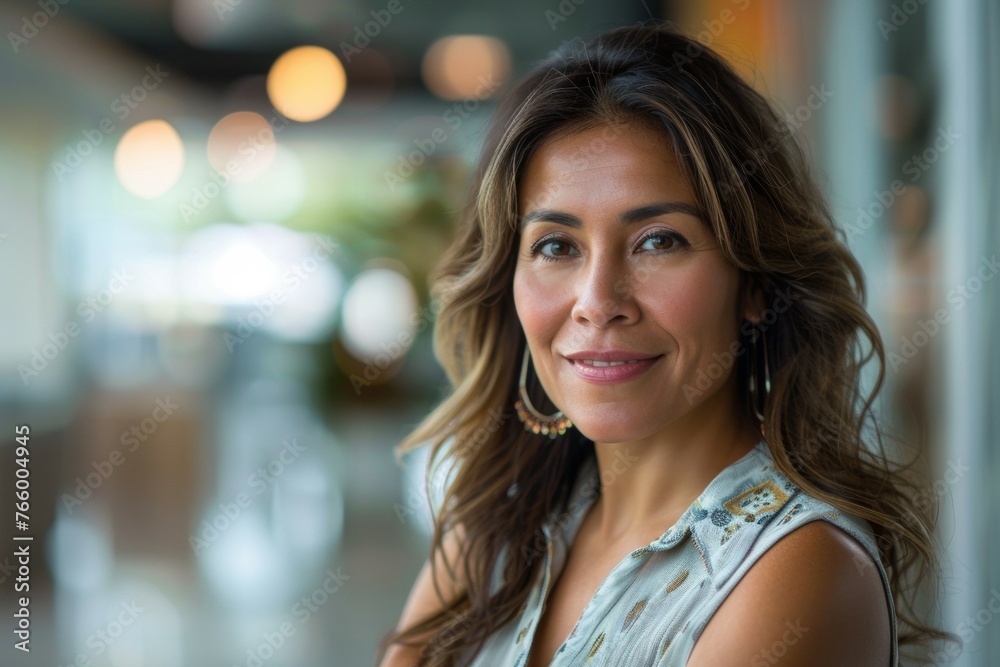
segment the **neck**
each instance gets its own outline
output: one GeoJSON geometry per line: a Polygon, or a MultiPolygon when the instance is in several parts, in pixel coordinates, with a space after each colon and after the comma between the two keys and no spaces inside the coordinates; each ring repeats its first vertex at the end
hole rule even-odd
{"type": "Polygon", "coordinates": [[[761,439],[759,425],[734,419],[729,393],[721,391],[661,431],[639,440],[617,443],[595,443],[596,457],[602,480],[601,492],[592,508],[596,536],[607,544],[618,540],[651,542],[672,526],[720,472],[749,452],[761,439]]]}

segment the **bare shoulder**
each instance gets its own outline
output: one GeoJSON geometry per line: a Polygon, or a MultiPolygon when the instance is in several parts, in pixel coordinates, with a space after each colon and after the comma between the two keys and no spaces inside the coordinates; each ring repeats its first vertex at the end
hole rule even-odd
{"type": "Polygon", "coordinates": [[[687,665],[693,667],[749,663],[753,667],[771,665],[779,659],[783,667],[816,667],[858,665],[878,667],[888,665],[891,657],[891,627],[888,607],[879,571],[867,551],[846,532],[824,520],[815,520],[797,528],[770,547],[746,573],[710,620],[696,643],[687,665]]]}

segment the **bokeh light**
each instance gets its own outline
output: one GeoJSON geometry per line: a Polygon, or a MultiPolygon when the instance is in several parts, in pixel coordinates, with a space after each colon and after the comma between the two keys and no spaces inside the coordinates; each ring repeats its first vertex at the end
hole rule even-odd
{"type": "Polygon", "coordinates": [[[276,280],[277,268],[271,260],[258,248],[246,242],[238,242],[224,249],[212,267],[212,279],[223,291],[235,300],[249,300],[267,291],[276,280]]]}
{"type": "Polygon", "coordinates": [[[267,77],[267,90],[269,98],[277,110],[290,119],[302,122],[315,121],[328,115],[339,105],[346,91],[346,73],[339,59],[328,50],[317,46],[301,46],[288,51],[278,58],[272,66],[267,77]]]}
{"type": "Polygon", "coordinates": [[[432,92],[445,99],[456,100],[475,98],[486,99],[496,94],[511,73],[511,58],[506,45],[497,38],[481,35],[455,35],[439,39],[429,47],[423,59],[422,72],[425,83],[432,92]]]}
{"type": "Polygon", "coordinates": [[[351,355],[360,360],[367,360],[383,354],[387,357],[387,365],[399,360],[412,343],[418,304],[415,290],[406,276],[390,268],[379,267],[365,270],[356,277],[344,296],[341,325],[341,334],[344,345],[351,355]]]}
{"type": "Polygon", "coordinates": [[[208,139],[207,151],[209,162],[218,173],[228,175],[234,182],[248,182],[257,178],[266,171],[274,160],[276,149],[274,130],[263,116],[254,112],[240,111],[228,115],[219,120],[213,128],[208,139]]]}
{"type": "Polygon", "coordinates": [[[119,181],[128,191],[137,196],[150,199],[160,196],[172,188],[180,177],[184,163],[184,149],[178,132],[166,121],[157,119],[139,123],[124,133],[116,148],[114,160],[115,172],[119,181]]]}

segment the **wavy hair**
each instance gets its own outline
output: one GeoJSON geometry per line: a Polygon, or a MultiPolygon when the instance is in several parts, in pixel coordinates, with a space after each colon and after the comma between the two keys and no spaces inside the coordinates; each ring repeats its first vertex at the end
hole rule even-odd
{"type": "MultiPolygon", "coordinates": [[[[435,352],[454,389],[396,449],[397,456],[423,445],[430,445],[429,482],[437,478],[435,461],[452,463],[435,517],[430,559],[444,555],[443,536],[454,528],[462,531],[461,551],[445,568],[460,591],[433,616],[386,634],[379,646],[380,655],[393,643],[421,647],[418,665],[453,666],[524,609],[539,564],[540,528],[552,512],[560,510],[581,465],[595,453],[593,443],[573,427],[553,440],[526,431],[512,414],[525,338],[515,311],[512,288],[518,243],[517,180],[540,143],[556,133],[605,125],[627,129],[632,122],[653,123],[667,138],[725,257],[773,304],[784,293],[790,305],[764,321],[771,388],[763,408],[769,449],[780,471],[807,493],[871,522],[896,605],[901,649],[955,637],[920,620],[918,582],[933,580],[938,568],[933,532],[934,503],[913,501],[923,496],[909,466],[895,464],[871,408],[885,378],[885,353],[879,332],[865,308],[865,278],[812,177],[794,133],[770,104],[713,51],[664,23],[645,23],[613,30],[588,41],[567,42],[536,66],[504,97],[491,121],[473,177],[471,201],[462,214],[456,239],[433,273],[432,297],[440,309],[434,331],[435,352]],[[878,374],[871,391],[862,390],[861,369],[874,359],[878,374]]],[[[533,403],[546,413],[555,410],[536,381],[529,389],[533,403]]],[[[733,370],[747,387],[752,354],[738,356],[733,370]]],[[[739,340],[749,351],[751,331],[744,325],[739,340]]],[[[739,407],[748,415],[751,408],[747,391],[739,407]]],[[[432,566],[436,589],[439,572],[432,566]]]]}

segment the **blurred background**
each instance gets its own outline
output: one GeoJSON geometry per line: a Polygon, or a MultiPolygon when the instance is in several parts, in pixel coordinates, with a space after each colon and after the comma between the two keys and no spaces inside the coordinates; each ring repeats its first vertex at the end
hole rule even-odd
{"type": "Polygon", "coordinates": [[[868,306],[883,332],[889,364],[877,411],[920,452],[928,487],[914,505],[939,500],[945,581],[936,621],[968,642],[961,656],[938,655],[937,664],[1000,665],[1000,545],[997,538],[1000,418],[999,279],[1000,6],[992,1],[571,0],[449,3],[438,0],[40,0],[2,1],[0,8],[0,415],[0,665],[112,665],[116,667],[371,665],[377,640],[395,624],[430,542],[419,452],[398,465],[390,450],[448,390],[430,346],[434,317],[426,276],[450,241],[486,119],[511,83],[561,42],[652,18],[672,19],[726,56],[787,114],[788,126],[807,144],[822,186],[869,278],[868,306]],[[30,654],[15,649],[20,575],[15,549],[30,549],[30,654]],[[30,490],[28,516],[16,516],[15,491],[30,490]]]}

